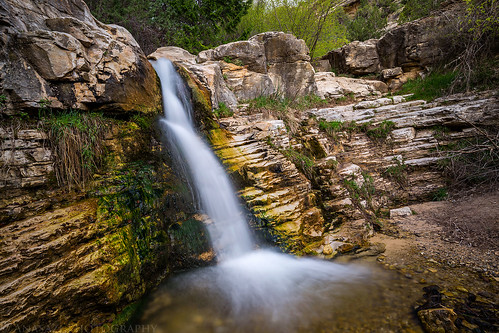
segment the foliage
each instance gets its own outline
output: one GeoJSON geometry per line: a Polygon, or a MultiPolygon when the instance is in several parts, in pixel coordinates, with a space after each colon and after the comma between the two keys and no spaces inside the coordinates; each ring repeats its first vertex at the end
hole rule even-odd
{"type": "Polygon", "coordinates": [[[394,158],[394,160],[395,164],[386,168],[387,169],[383,172],[383,176],[387,178],[395,180],[399,185],[403,188],[407,186],[407,172],[409,168],[409,166],[405,164],[404,160],[400,160],[396,158],[394,158]]]}
{"type": "Polygon", "coordinates": [[[403,23],[415,20],[424,17],[428,16],[431,12],[439,8],[443,0],[401,0],[404,7],[401,14],[399,18],[399,22],[403,23]]]}
{"type": "Polygon", "coordinates": [[[449,93],[451,86],[457,75],[457,73],[452,71],[445,72],[435,71],[423,78],[418,78],[414,80],[410,80],[406,83],[403,86],[398,92],[398,94],[407,94],[412,93],[413,95],[407,98],[413,100],[420,99],[430,101],[449,93]]]}
{"type": "Polygon", "coordinates": [[[314,164],[315,166],[314,160],[304,154],[297,151],[291,147],[280,151],[309,179],[313,179],[315,175],[314,164]]]}
{"type": "Polygon", "coordinates": [[[310,95],[292,99],[282,97],[280,93],[277,92],[269,96],[260,96],[250,101],[246,101],[249,105],[247,111],[251,113],[262,112],[270,114],[275,117],[284,121],[288,129],[292,134],[296,133],[299,127],[299,113],[304,110],[325,105],[329,102],[315,95],[310,95]]]}
{"type": "Polygon", "coordinates": [[[352,175],[348,178],[343,180],[343,185],[347,191],[348,191],[353,204],[363,215],[366,220],[377,230],[381,229],[382,225],[378,218],[379,216],[379,210],[374,203],[374,198],[377,192],[375,187],[373,178],[368,174],[362,171],[362,180],[357,180],[355,175],[352,175]]]}
{"type": "Polygon", "coordinates": [[[57,181],[60,186],[66,186],[70,189],[82,189],[90,179],[99,166],[103,164],[105,149],[103,143],[106,124],[101,115],[82,113],[72,109],[59,113],[54,113],[43,103],[44,107],[41,112],[41,125],[48,134],[49,141],[55,154],[54,168],[57,181]],[[48,115],[44,112],[48,110],[48,115]]]}
{"type": "Polygon", "coordinates": [[[129,0],[86,0],[87,3],[95,16],[102,21],[121,25],[128,29],[135,37],[147,54],[161,46],[168,45],[176,45],[194,53],[217,45],[226,41],[227,34],[233,32],[239,22],[251,5],[251,0],[228,0],[224,1],[214,0],[197,1],[193,0],[161,0],[151,1],[129,0]]]}
{"type": "Polygon", "coordinates": [[[0,97],[0,111],[3,111],[6,106],[7,97],[5,95],[1,94],[0,97]]]}
{"type": "Polygon", "coordinates": [[[383,121],[377,125],[373,125],[372,122],[368,122],[358,123],[354,121],[345,122],[339,121],[334,121],[328,122],[324,120],[320,120],[318,125],[320,130],[325,132],[334,139],[336,140],[339,132],[346,132],[350,134],[355,133],[365,133],[368,137],[374,141],[378,142],[382,142],[387,139],[388,136],[395,126],[395,124],[391,121],[383,121]]]}
{"type": "Polygon", "coordinates": [[[359,8],[354,18],[350,20],[345,18],[347,29],[347,35],[349,40],[355,40],[364,41],[373,38],[379,38],[383,34],[387,21],[388,15],[394,12],[398,9],[398,4],[392,1],[386,0],[376,0],[374,1],[362,0],[359,8]]]}
{"type": "Polygon", "coordinates": [[[462,50],[454,62],[459,75],[454,82],[453,88],[461,86],[459,89],[469,91],[472,87],[475,89],[477,84],[484,85],[483,81],[487,81],[484,86],[490,85],[497,87],[499,80],[499,75],[497,69],[498,60],[496,56],[499,45],[499,3],[495,0],[465,0],[466,6],[466,13],[463,17],[459,17],[457,23],[457,28],[454,34],[454,45],[462,50]]]}
{"type": "Polygon", "coordinates": [[[459,189],[471,186],[493,184],[499,183],[499,132],[497,127],[488,130],[476,128],[478,132],[476,136],[467,139],[463,139],[458,142],[451,145],[440,145],[439,155],[442,159],[438,165],[450,181],[450,185],[455,189],[459,189]]]}
{"type": "Polygon", "coordinates": [[[321,56],[333,49],[340,47],[348,42],[346,35],[346,30],[339,20],[343,12],[342,8],[338,6],[341,1],[335,0],[327,0],[323,1],[315,0],[300,0],[296,1],[284,0],[273,0],[265,1],[259,0],[250,9],[247,14],[241,21],[237,29],[240,36],[246,36],[268,31],[282,31],[294,34],[297,38],[304,39],[310,50],[310,54],[312,58],[321,56]]]}
{"type": "Polygon", "coordinates": [[[391,121],[384,120],[381,123],[376,126],[368,128],[365,133],[370,138],[375,141],[381,142],[382,141],[386,140],[388,136],[395,126],[395,124],[391,121]]]}
{"type": "Polygon", "coordinates": [[[132,121],[136,124],[142,129],[144,130],[151,129],[154,120],[154,116],[141,113],[138,113],[133,116],[132,115],[131,121],[132,121]]]}
{"type": "Polygon", "coordinates": [[[355,133],[366,132],[368,127],[371,124],[367,122],[365,123],[359,124],[354,121],[345,122],[339,121],[333,121],[329,122],[324,120],[320,120],[318,124],[320,130],[325,132],[334,140],[338,140],[338,134],[341,132],[346,132],[350,134],[355,133]]]}
{"type": "Polygon", "coordinates": [[[233,111],[229,108],[227,107],[225,103],[221,102],[223,103],[219,103],[218,108],[213,110],[214,113],[217,118],[224,118],[229,117],[233,115],[233,111]]]}
{"type": "Polygon", "coordinates": [[[430,192],[430,196],[431,200],[436,201],[441,201],[445,200],[448,196],[448,192],[446,188],[444,187],[437,189],[431,193],[430,192]]]}

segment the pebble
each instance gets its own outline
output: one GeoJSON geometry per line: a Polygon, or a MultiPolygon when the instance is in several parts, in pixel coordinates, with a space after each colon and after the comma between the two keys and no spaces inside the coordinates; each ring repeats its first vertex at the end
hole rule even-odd
{"type": "Polygon", "coordinates": [[[432,273],[436,273],[437,271],[437,269],[432,268],[428,268],[428,271],[432,273]]]}
{"type": "Polygon", "coordinates": [[[469,291],[465,288],[461,286],[457,286],[456,289],[457,290],[465,293],[469,293],[469,291]]]}

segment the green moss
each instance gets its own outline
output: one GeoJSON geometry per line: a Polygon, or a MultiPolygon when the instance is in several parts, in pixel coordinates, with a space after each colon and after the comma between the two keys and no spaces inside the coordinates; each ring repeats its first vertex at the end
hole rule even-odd
{"type": "Polygon", "coordinates": [[[191,219],[178,223],[173,224],[169,229],[170,230],[169,234],[173,236],[173,237],[179,245],[183,247],[186,252],[190,254],[200,254],[210,250],[210,243],[208,234],[204,225],[201,221],[191,219]]]}
{"type": "Polygon", "coordinates": [[[189,73],[186,69],[182,67],[178,67],[177,70],[179,74],[184,80],[187,84],[191,92],[192,98],[193,106],[195,110],[196,119],[202,128],[203,129],[210,130],[218,127],[217,123],[214,118],[212,112],[213,106],[211,100],[211,94],[209,90],[205,88],[203,84],[195,77],[189,73]]]}
{"type": "Polygon", "coordinates": [[[123,326],[131,322],[135,315],[136,315],[142,304],[142,302],[138,301],[137,301],[125,307],[116,317],[113,321],[111,325],[111,327],[118,327],[123,326]]]}

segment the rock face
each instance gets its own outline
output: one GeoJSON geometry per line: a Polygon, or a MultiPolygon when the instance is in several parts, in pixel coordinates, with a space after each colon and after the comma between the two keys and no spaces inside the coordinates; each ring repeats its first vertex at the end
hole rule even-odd
{"type": "Polygon", "coordinates": [[[380,96],[388,91],[386,84],[380,81],[348,78],[344,77],[337,77],[331,72],[319,72],[315,74],[315,79],[317,87],[317,95],[323,99],[330,98],[340,98],[347,95],[351,95],[355,97],[380,96]]]}
{"type": "Polygon", "coordinates": [[[452,45],[452,39],[444,36],[452,35],[453,19],[462,15],[462,5],[452,3],[438,15],[427,17],[395,27],[378,40],[373,39],[362,42],[356,41],[328,53],[323,59],[329,60],[331,67],[340,73],[346,73],[356,75],[382,74],[383,79],[387,82],[391,89],[396,89],[408,80],[416,77],[422,72],[441,62],[456,52],[456,48],[452,45]]]}
{"type": "Polygon", "coordinates": [[[7,97],[7,113],[11,114],[20,110],[32,110],[40,107],[40,101],[44,101],[56,109],[73,108],[85,110],[98,108],[117,112],[133,110],[147,112],[157,109],[159,102],[159,91],[154,71],[136,42],[129,32],[120,26],[103,24],[94,19],[84,2],[80,0],[52,1],[8,1],[0,3],[0,11],[2,35],[0,45],[0,92],[7,97]]]}
{"type": "MultiPolygon", "coordinates": [[[[162,158],[161,147],[148,128],[142,128],[134,121],[117,121],[108,119],[104,143],[109,164],[96,171],[94,181],[79,192],[69,191],[55,183],[53,169],[59,158],[48,141],[46,132],[35,123],[25,123],[22,130],[1,123],[0,171],[1,177],[0,194],[0,332],[13,332],[21,327],[54,332],[89,331],[94,328],[109,325],[123,308],[140,298],[146,291],[157,283],[157,278],[177,265],[174,252],[183,253],[188,242],[169,233],[169,225],[176,224],[176,230],[183,232],[181,223],[187,219],[192,223],[195,208],[182,195],[170,189],[181,182],[162,158]],[[166,216],[159,216],[162,210],[166,216]]],[[[189,265],[188,255],[182,259],[189,265]]]]}
{"type": "Polygon", "coordinates": [[[350,73],[356,75],[362,75],[375,73],[379,71],[380,67],[380,62],[377,47],[378,40],[374,39],[371,39],[363,42],[355,41],[342,47],[342,48],[331,51],[328,55],[332,67],[342,73],[350,73]]]}
{"type": "MultiPolygon", "coordinates": [[[[497,110],[499,106],[498,96],[490,93],[480,95],[458,95],[428,103],[424,101],[408,101],[402,96],[363,101],[348,105],[309,110],[301,114],[299,129],[292,135],[288,134],[283,122],[263,113],[249,114],[242,113],[219,121],[224,129],[210,135],[215,149],[239,185],[241,195],[248,207],[261,220],[282,247],[296,253],[312,253],[329,257],[352,251],[366,244],[373,228],[367,222],[379,208],[392,208],[411,202],[428,200],[434,192],[446,185],[446,178],[438,168],[438,162],[446,156],[438,153],[438,148],[478,135],[471,123],[477,126],[498,126],[499,120],[497,110]],[[289,157],[300,155],[308,157],[313,165],[308,173],[303,172],[304,157],[294,159],[289,157]],[[318,121],[333,122],[335,128],[329,132],[320,129],[318,121]],[[376,134],[384,124],[393,124],[386,130],[385,137],[376,134]],[[361,193],[376,193],[373,197],[361,193]]],[[[407,215],[410,211],[401,209],[407,215]]]]}
{"type": "Polygon", "coordinates": [[[292,35],[279,32],[268,32],[254,36],[247,41],[240,41],[222,45],[216,48],[200,52],[197,57],[175,47],[162,47],[148,57],[154,60],[164,56],[174,62],[177,67],[182,67],[188,76],[198,85],[198,89],[209,91],[212,108],[217,108],[222,103],[234,110],[238,101],[253,99],[259,96],[266,96],[276,93],[284,97],[293,98],[313,94],[317,91],[314,78],[314,70],[310,62],[309,51],[304,41],[296,38],[292,35]]]}

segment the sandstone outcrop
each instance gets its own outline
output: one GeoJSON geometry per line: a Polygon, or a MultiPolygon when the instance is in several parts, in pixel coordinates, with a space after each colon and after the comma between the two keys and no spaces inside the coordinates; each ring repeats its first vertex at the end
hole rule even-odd
{"type": "Polygon", "coordinates": [[[164,47],[157,50],[148,57],[153,60],[164,57],[174,62],[177,67],[181,67],[186,73],[197,85],[197,90],[209,91],[211,106],[216,109],[223,103],[234,111],[238,101],[253,99],[260,96],[266,96],[276,93],[284,97],[293,98],[313,94],[317,91],[314,78],[314,70],[310,62],[309,51],[304,41],[298,39],[292,35],[279,32],[267,32],[252,37],[247,41],[240,41],[222,45],[216,48],[200,52],[198,56],[190,55],[187,51],[174,47],[164,47]]]}
{"type": "Polygon", "coordinates": [[[182,221],[197,222],[190,199],[171,189],[182,183],[161,157],[164,149],[152,135],[151,129],[140,127],[135,121],[119,121],[105,120],[107,131],[104,142],[109,164],[96,171],[93,182],[80,191],[71,191],[55,182],[54,175],[55,162],[65,157],[57,156],[43,127],[26,122],[20,131],[14,126],[1,126],[0,173],[0,332],[26,331],[79,332],[110,325],[122,309],[138,299],[158,282],[158,277],[178,265],[175,254],[183,255],[183,265],[188,265],[191,251],[189,243],[167,228],[172,225],[182,236],[182,221]]]}
{"type": "Polygon", "coordinates": [[[336,69],[341,73],[350,73],[356,75],[363,75],[377,73],[380,68],[380,62],[377,47],[378,39],[371,39],[363,42],[355,41],[348,44],[339,49],[334,50],[328,53],[327,57],[328,57],[332,68],[336,69]]]}
{"type": "Polygon", "coordinates": [[[129,32],[120,26],[103,24],[94,19],[83,0],[73,0],[52,2],[46,1],[8,1],[0,3],[0,28],[2,32],[0,52],[0,93],[7,97],[6,112],[10,114],[24,110],[30,111],[39,108],[41,101],[55,109],[77,108],[83,110],[94,110],[98,108],[116,112],[133,110],[147,112],[156,110],[159,103],[159,90],[155,73],[138,45],[129,32]]]}

